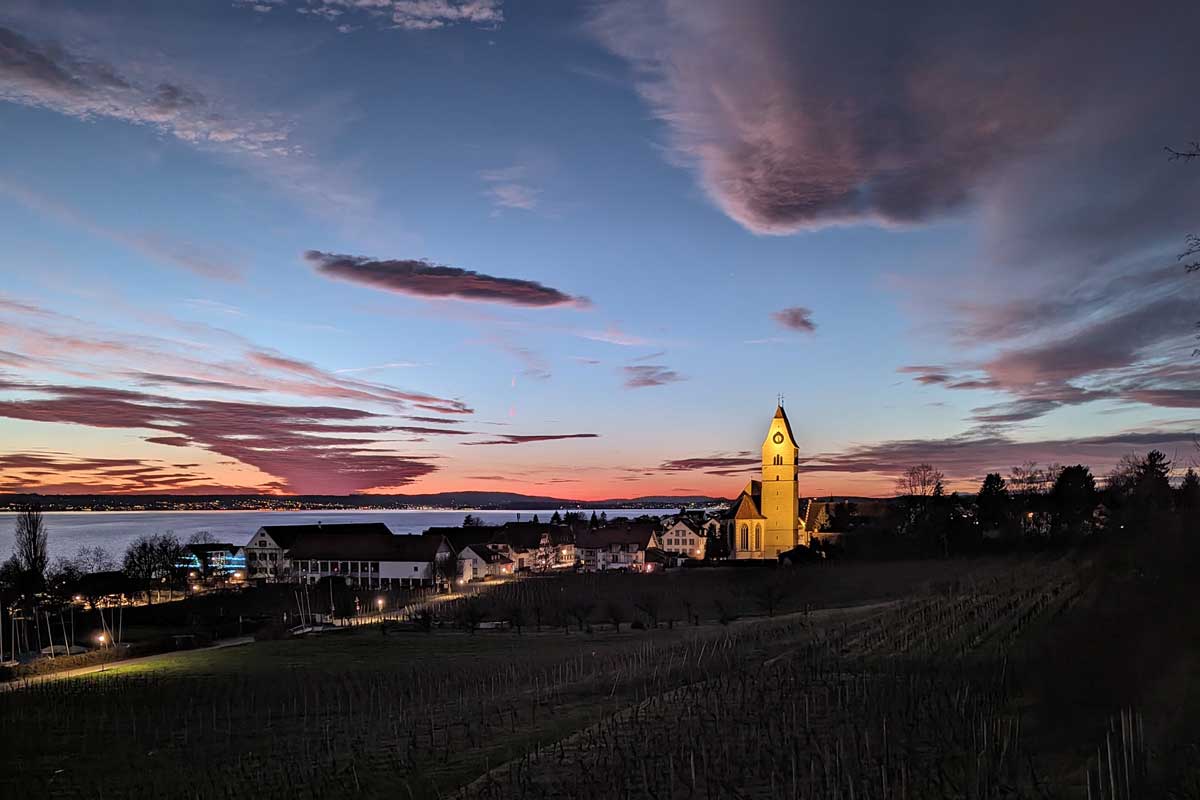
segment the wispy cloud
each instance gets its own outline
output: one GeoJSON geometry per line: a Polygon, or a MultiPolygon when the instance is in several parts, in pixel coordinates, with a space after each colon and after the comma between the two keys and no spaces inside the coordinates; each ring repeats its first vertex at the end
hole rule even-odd
{"type": "Polygon", "coordinates": [[[584,339],[625,347],[633,347],[644,346],[652,344],[651,340],[644,337],[628,333],[616,325],[612,325],[602,330],[569,330],[571,334],[584,339]]]}
{"type": "Polygon", "coordinates": [[[0,26],[0,100],[44,108],[81,119],[110,118],[152,128],[190,144],[202,144],[259,156],[296,154],[288,126],[268,117],[235,117],[214,106],[210,100],[195,90],[168,81],[142,86],[120,73],[113,65],[68,50],[54,42],[36,42],[9,28],[0,26]]]}
{"type": "MultiPolygon", "coordinates": [[[[109,241],[138,254],[153,262],[183,269],[202,276],[233,281],[241,278],[241,269],[230,256],[217,252],[215,248],[188,244],[156,232],[132,233],[102,224],[75,208],[6,179],[0,177],[0,197],[8,198],[28,210],[95,237],[109,241]]],[[[198,304],[206,301],[188,301],[198,304]]]]}
{"type": "Polygon", "coordinates": [[[501,435],[500,437],[485,441],[473,442],[462,442],[461,444],[471,446],[507,445],[514,445],[573,439],[585,439],[598,438],[600,434],[592,433],[575,433],[569,434],[519,435],[501,435]]]}
{"type": "Polygon", "coordinates": [[[266,491],[282,489],[280,484],[265,484],[241,486],[229,486],[216,484],[193,464],[173,464],[154,459],[88,457],[48,452],[0,453],[0,492],[36,491],[41,493],[154,492],[167,492],[188,494],[266,491]]]}
{"type": "Polygon", "coordinates": [[[296,406],[189,399],[100,387],[7,382],[1,389],[19,392],[24,399],[0,401],[0,417],[80,426],[161,432],[151,438],[158,444],[198,447],[254,467],[280,480],[260,488],[309,493],[349,493],[382,486],[402,486],[437,469],[427,458],[402,455],[381,448],[380,436],[394,429],[374,413],[333,406],[296,406]]]}
{"type": "Polygon", "coordinates": [[[798,332],[811,333],[815,332],[817,326],[812,319],[812,311],[804,307],[797,306],[780,310],[772,313],[772,318],[778,323],[784,327],[798,332]]]}
{"type": "Polygon", "coordinates": [[[440,265],[424,260],[403,259],[383,260],[309,250],[304,256],[321,274],[393,292],[424,298],[445,298],[531,307],[571,306],[581,308],[589,306],[591,302],[584,298],[570,295],[535,281],[493,276],[460,268],[440,265]]]}
{"type": "Polygon", "coordinates": [[[411,31],[435,30],[455,25],[466,24],[488,29],[498,28],[504,20],[501,0],[289,0],[234,0],[234,5],[263,14],[269,14],[292,6],[297,13],[336,23],[340,32],[348,32],[355,27],[339,20],[346,18],[359,18],[370,21],[382,28],[392,28],[411,31]]]}
{"type": "Polygon", "coordinates": [[[423,366],[417,362],[401,361],[399,362],[388,362],[380,364],[363,367],[351,368],[346,368],[334,370],[334,374],[352,374],[366,372],[373,372],[394,369],[405,369],[423,366]]]}
{"type": "Polygon", "coordinates": [[[21,353],[26,361],[13,366],[37,375],[57,374],[88,381],[127,380],[133,374],[141,383],[235,392],[272,392],[295,397],[358,402],[395,410],[420,410],[451,414],[468,414],[472,410],[461,401],[340,375],[301,359],[260,347],[236,334],[196,323],[176,323],[165,317],[159,324],[187,330],[189,336],[207,337],[208,342],[142,334],[128,334],[22,302],[6,300],[0,303],[0,349],[21,353]],[[226,353],[230,347],[242,350],[240,359],[208,356],[211,349],[226,353]]]}
{"type": "Polygon", "coordinates": [[[703,472],[707,474],[719,476],[729,476],[755,472],[761,469],[762,463],[761,457],[746,451],[730,455],[722,454],[672,459],[665,461],[655,469],[665,472],[703,472]]]}
{"type": "Polygon", "coordinates": [[[490,197],[495,205],[500,208],[532,210],[538,206],[540,190],[532,186],[529,181],[528,168],[523,165],[516,165],[502,169],[488,170],[480,173],[480,177],[487,185],[485,194],[490,197]]]}
{"type": "Polygon", "coordinates": [[[622,368],[625,377],[624,386],[628,388],[642,388],[660,386],[685,380],[687,379],[677,372],[663,365],[640,364],[636,365],[627,365],[622,368]]]}
{"type": "Polygon", "coordinates": [[[1015,465],[1030,461],[1045,463],[1080,463],[1091,466],[1097,474],[1105,474],[1124,454],[1156,448],[1168,453],[1180,451],[1190,452],[1193,446],[1193,435],[1190,426],[1177,425],[1146,429],[1133,429],[1112,434],[1085,437],[1032,440],[1017,439],[1000,432],[984,430],[969,431],[959,436],[940,439],[915,439],[887,441],[854,447],[841,451],[821,453],[803,460],[801,470],[808,472],[871,473],[895,478],[913,464],[930,463],[943,471],[955,483],[980,480],[987,472],[1006,472],[1015,465]]]}

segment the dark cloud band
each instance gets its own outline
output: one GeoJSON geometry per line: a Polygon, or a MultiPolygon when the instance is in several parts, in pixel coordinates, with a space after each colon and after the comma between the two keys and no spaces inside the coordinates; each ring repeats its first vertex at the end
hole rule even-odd
{"type": "Polygon", "coordinates": [[[534,281],[493,276],[464,269],[436,264],[423,260],[405,259],[379,260],[365,257],[328,253],[313,250],[305,253],[305,259],[324,275],[398,293],[427,298],[447,298],[531,307],[576,306],[585,307],[591,304],[586,298],[576,297],[534,281]]]}

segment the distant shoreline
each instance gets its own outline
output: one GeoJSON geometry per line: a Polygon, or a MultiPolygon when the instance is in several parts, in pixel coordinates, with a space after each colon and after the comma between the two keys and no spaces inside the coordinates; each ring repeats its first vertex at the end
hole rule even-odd
{"type": "MultiPolygon", "coordinates": [[[[248,508],[214,508],[192,507],[162,508],[114,507],[97,508],[84,506],[53,508],[41,507],[42,512],[48,514],[87,513],[118,513],[169,514],[185,512],[222,513],[301,513],[317,511],[352,511],[390,513],[409,511],[418,512],[458,512],[462,513],[483,512],[541,513],[558,511],[563,513],[593,511],[653,511],[676,510],[676,505],[651,504],[643,506],[616,506],[603,504],[595,506],[472,507],[420,506],[390,506],[386,507],[368,506],[361,507],[351,506],[258,507],[248,508]]],[[[20,508],[0,506],[0,513],[15,513],[20,508]]]]}
{"type": "Polygon", "coordinates": [[[72,512],[222,512],[383,511],[476,511],[535,512],[552,511],[586,513],[595,510],[618,510],[635,512],[639,510],[674,508],[706,509],[727,504],[725,499],[705,497],[648,497],[585,501],[560,498],[526,496],[508,493],[462,492],[423,496],[307,496],[231,495],[220,496],[162,495],[0,495],[0,513],[14,512],[35,504],[45,513],[72,512]]]}

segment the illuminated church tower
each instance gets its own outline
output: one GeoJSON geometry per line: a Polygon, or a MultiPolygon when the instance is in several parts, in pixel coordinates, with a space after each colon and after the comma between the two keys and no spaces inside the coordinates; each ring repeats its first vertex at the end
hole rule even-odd
{"type": "Polygon", "coordinates": [[[732,507],[726,520],[731,557],[739,559],[772,559],[799,544],[808,544],[804,526],[800,518],[800,503],[798,489],[798,446],[781,403],[777,408],[762,447],[762,479],[750,481],[732,507]]]}
{"type": "Polygon", "coordinates": [[[780,552],[790,550],[798,544],[799,512],[799,502],[797,478],[798,470],[798,448],[782,404],[777,409],[762,447],[762,473],[760,511],[766,519],[763,544],[764,558],[776,558],[780,552]]]}

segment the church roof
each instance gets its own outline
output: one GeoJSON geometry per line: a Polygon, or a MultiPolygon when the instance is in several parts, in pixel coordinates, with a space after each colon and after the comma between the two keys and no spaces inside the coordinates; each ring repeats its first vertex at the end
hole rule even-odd
{"type": "Polygon", "coordinates": [[[754,519],[765,518],[760,511],[758,497],[748,492],[744,492],[735,503],[733,507],[730,511],[730,518],[735,519],[754,519]]]}
{"type": "Polygon", "coordinates": [[[822,513],[828,514],[828,507],[832,504],[825,502],[819,501],[810,498],[801,501],[802,505],[800,513],[800,517],[806,529],[812,531],[815,529],[822,513]]]}
{"type": "Polygon", "coordinates": [[[782,406],[783,405],[778,405],[774,417],[776,419],[780,419],[783,421],[785,429],[790,440],[794,444],[798,443],[790,426],[790,422],[782,406]]]}

